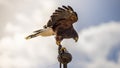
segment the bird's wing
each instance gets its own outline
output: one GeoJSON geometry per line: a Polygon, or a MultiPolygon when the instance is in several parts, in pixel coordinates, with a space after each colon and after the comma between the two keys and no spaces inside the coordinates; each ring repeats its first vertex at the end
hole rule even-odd
{"type": "Polygon", "coordinates": [[[55,34],[53,30],[51,29],[53,28],[49,28],[49,27],[45,29],[42,29],[34,31],[34,33],[26,37],[26,39],[30,39],[38,36],[50,36],[55,34]]]}
{"type": "Polygon", "coordinates": [[[58,7],[57,11],[56,9],[55,11],[51,16],[51,17],[47,24],[47,27],[51,27],[56,23],[58,23],[58,21],[63,20],[71,20],[70,24],[71,24],[75,23],[78,19],[77,13],[73,10],[71,6],[61,6],[63,7],[58,7]]]}

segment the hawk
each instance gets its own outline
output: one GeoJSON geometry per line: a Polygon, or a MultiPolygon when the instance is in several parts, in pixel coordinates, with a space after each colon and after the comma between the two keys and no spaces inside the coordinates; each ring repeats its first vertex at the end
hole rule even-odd
{"type": "Polygon", "coordinates": [[[61,45],[61,41],[64,39],[66,39],[73,38],[75,41],[76,43],[78,41],[78,37],[79,38],[77,33],[73,26],[74,23],[77,22],[78,18],[77,14],[73,9],[71,6],[64,6],[64,5],[61,7],[57,7],[59,8],[54,11],[49,20],[45,26],[43,26],[43,29],[40,29],[33,32],[34,33],[26,37],[26,39],[30,39],[38,36],[50,36],[55,35],[56,43],[57,45],[61,45]]]}

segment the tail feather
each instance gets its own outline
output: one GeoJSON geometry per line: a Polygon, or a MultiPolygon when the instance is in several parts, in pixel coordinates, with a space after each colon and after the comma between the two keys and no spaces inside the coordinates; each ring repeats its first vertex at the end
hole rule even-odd
{"type": "Polygon", "coordinates": [[[43,29],[37,30],[32,33],[35,33],[28,36],[25,38],[26,40],[39,36],[50,36],[55,34],[53,30],[51,29],[53,28],[45,28],[47,29],[43,29]]]}
{"type": "Polygon", "coordinates": [[[36,37],[40,34],[32,34],[28,36],[24,39],[28,40],[32,38],[36,37]]]}
{"type": "Polygon", "coordinates": [[[34,33],[40,33],[44,31],[44,29],[40,29],[38,30],[32,32],[34,33]]]}

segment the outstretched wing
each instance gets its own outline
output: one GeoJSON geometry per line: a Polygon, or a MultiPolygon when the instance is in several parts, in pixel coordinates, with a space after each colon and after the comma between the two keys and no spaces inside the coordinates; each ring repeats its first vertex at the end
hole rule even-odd
{"type": "Polygon", "coordinates": [[[61,6],[63,7],[58,7],[57,11],[56,9],[55,11],[51,16],[51,17],[47,24],[47,27],[51,27],[55,24],[59,22],[57,21],[66,20],[70,20],[71,21],[70,24],[71,24],[75,23],[78,19],[77,13],[73,10],[71,6],[61,6]]]}

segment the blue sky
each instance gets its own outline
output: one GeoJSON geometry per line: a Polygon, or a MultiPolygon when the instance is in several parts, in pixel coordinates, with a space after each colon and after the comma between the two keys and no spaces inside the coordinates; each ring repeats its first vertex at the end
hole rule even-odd
{"type": "Polygon", "coordinates": [[[105,22],[114,21],[119,21],[120,19],[120,13],[119,15],[120,9],[119,10],[120,4],[119,6],[120,2],[119,0],[83,0],[85,1],[81,0],[76,1],[72,0],[64,0],[64,2],[60,4],[66,3],[64,4],[69,5],[67,4],[72,5],[77,12],[79,16],[79,20],[80,24],[78,27],[78,29],[81,28],[88,27],[92,25],[92,26],[94,25],[98,25],[105,22]]]}
{"type": "Polygon", "coordinates": [[[79,35],[79,40],[76,44],[72,39],[63,40],[62,45],[67,48],[70,53],[72,54],[73,58],[72,62],[68,64],[68,68],[105,68],[120,68],[120,37],[119,39],[120,31],[120,0],[0,0],[0,11],[1,9],[0,16],[0,64],[0,68],[55,68],[59,66],[59,64],[56,58],[57,58],[57,45],[56,47],[54,36],[48,37],[39,37],[32,39],[28,41],[24,39],[24,37],[32,33],[32,31],[40,29],[44,26],[49,19],[50,16],[54,11],[57,7],[64,5],[68,5],[72,6],[74,10],[78,13],[79,18],[78,22],[75,23],[74,26],[77,31],[79,35]]]}

